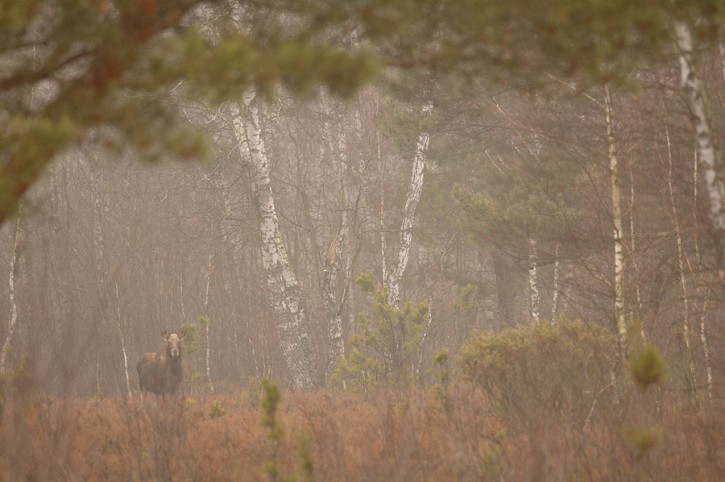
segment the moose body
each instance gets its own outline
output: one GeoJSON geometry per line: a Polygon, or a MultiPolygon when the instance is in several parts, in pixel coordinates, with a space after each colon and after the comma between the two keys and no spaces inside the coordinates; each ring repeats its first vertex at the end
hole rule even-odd
{"type": "Polygon", "coordinates": [[[169,334],[165,329],[161,333],[166,345],[159,351],[144,354],[139,360],[137,366],[142,399],[146,392],[155,393],[165,399],[166,395],[175,396],[181,383],[182,377],[182,355],[181,342],[184,337],[185,329],[179,334],[173,333],[169,334]]]}

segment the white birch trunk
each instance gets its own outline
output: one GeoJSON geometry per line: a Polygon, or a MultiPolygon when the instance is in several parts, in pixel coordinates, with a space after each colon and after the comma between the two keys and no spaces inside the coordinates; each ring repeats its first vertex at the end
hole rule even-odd
{"type": "Polygon", "coordinates": [[[386,252],[385,225],[385,206],[384,183],[385,176],[383,175],[384,171],[384,165],[381,154],[380,132],[376,132],[377,153],[379,169],[379,188],[380,194],[379,217],[380,242],[381,256],[381,266],[382,280],[387,280],[388,275],[387,271],[386,252]]]}
{"type": "Polygon", "coordinates": [[[22,203],[19,203],[16,218],[13,246],[10,262],[8,279],[10,316],[8,322],[8,330],[0,354],[0,380],[4,379],[8,368],[8,358],[11,348],[17,322],[17,305],[15,297],[16,293],[16,283],[18,279],[18,265],[23,234],[22,217],[22,203]]]}
{"type": "Polygon", "coordinates": [[[700,336],[703,350],[706,372],[706,386],[708,401],[712,406],[713,400],[713,376],[709,345],[706,327],[706,317],[709,300],[710,292],[709,288],[706,287],[701,317],[700,318],[700,336]]]}
{"type": "Polygon", "coordinates": [[[555,324],[557,320],[557,315],[559,295],[559,270],[560,264],[559,259],[560,243],[555,243],[554,254],[553,277],[553,292],[552,297],[551,318],[550,320],[551,324],[555,324]]]}
{"type": "MultiPolygon", "coordinates": [[[[635,300],[637,310],[636,315],[637,319],[641,316],[642,310],[641,292],[639,279],[640,275],[637,262],[635,260],[636,247],[635,224],[634,205],[635,207],[635,187],[633,169],[631,166],[629,170],[630,178],[630,214],[629,219],[630,223],[630,251],[632,258],[631,264],[634,275],[635,300]]],[[[644,324],[640,324],[642,338],[645,338],[644,324]]]]}
{"type": "Polygon", "coordinates": [[[207,279],[204,300],[204,313],[206,318],[205,329],[206,350],[205,365],[207,381],[210,392],[214,394],[214,386],[211,374],[211,355],[210,332],[210,327],[211,321],[208,312],[208,307],[211,281],[214,267],[214,258],[213,254],[210,254],[207,269],[207,279]]]}
{"type": "Polygon", "coordinates": [[[346,298],[344,289],[342,299],[338,302],[337,298],[338,276],[343,255],[343,248],[346,246],[349,226],[347,212],[343,212],[340,228],[333,241],[328,264],[323,275],[323,295],[328,321],[328,332],[329,344],[327,368],[326,372],[328,378],[334,371],[338,361],[344,354],[343,329],[342,314],[346,298]]]}
{"type": "Polygon", "coordinates": [[[530,306],[530,319],[534,322],[538,323],[540,320],[540,299],[538,285],[537,257],[538,255],[536,241],[533,236],[529,236],[529,284],[530,306]]]}
{"type": "MultiPolygon", "coordinates": [[[[400,305],[400,282],[408,263],[412,238],[412,229],[415,217],[415,213],[422,191],[427,152],[429,141],[429,136],[428,132],[422,132],[418,138],[410,183],[403,214],[400,231],[400,243],[395,267],[389,275],[387,280],[388,296],[389,303],[397,309],[400,305]]],[[[432,102],[428,102],[421,110],[424,115],[432,113],[432,102]]]]}
{"type": "Polygon", "coordinates": [[[339,174],[340,182],[340,207],[341,211],[340,226],[328,249],[325,269],[323,273],[323,299],[328,322],[328,340],[329,344],[326,374],[327,380],[333,374],[338,361],[344,354],[343,329],[342,311],[345,303],[345,289],[342,298],[338,303],[337,293],[338,289],[338,278],[341,268],[341,263],[344,256],[344,251],[347,247],[347,240],[349,229],[348,197],[344,182],[343,167],[348,165],[349,157],[347,138],[343,126],[343,117],[341,114],[338,119],[339,130],[337,141],[338,165],[341,166],[339,174]]]}
{"type": "Polygon", "coordinates": [[[315,371],[315,357],[305,309],[300,288],[288,258],[286,247],[282,238],[270,181],[269,164],[262,135],[257,101],[256,90],[249,88],[244,95],[244,102],[247,112],[243,119],[236,105],[229,106],[234,115],[233,124],[239,149],[247,149],[250,160],[251,180],[252,193],[260,220],[262,251],[262,261],[266,274],[283,354],[293,380],[294,387],[300,389],[310,389],[318,383],[315,371]]]}
{"type": "Polygon", "coordinates": [[[678,256],[678,265],[680,284],[683,300],[683,310],[681,326],[683,339],[685,346],[685,355],[688,365],[688,384],[695,401],[699,408],[700,402],[696,387],[696,380],[694,360],[692,355],[690,329],[690,302],[686,279],[685,257],[679,220],[674,194],[674,190],[672,181],[673,171],[672,153],[668,126],[665,124],[665,132],[667,145],[668,163],[668,175],[667,180],[674,231],[678,256]]]}
{"type": "Polygon", "coordinates": [[[623,237],[621,199],[619,177],[619,167],[613,127],[612,102],[609,86],[605,84],[605,107],[608,149],[610,164],[613,228],[614,260],[614,308],[620,363],[627,360],[627,333],[624,306],[623,276],[624,272],[623,237]]]}
{"type": "Polygon", "coordinates": [[[723,206],[725,194],[725,183],[721,156],[710,126],[707,101],[702,83],[695,68],[693,58],[693,41],[690,29],[686,23],[677,21],[675,27],[681,74],[681,86],[686,95],[692,123],[695,129],[696,147],[700,169],[705,180],[708,196],[711,222],[716,241],[716,256],[718,268],[718,276],[721,281],[725,279],[725,210],[723,206]]]}
{"type": "Polygon", "coordinates": [[[124,370],[125,380],[128,398],[132,398],[132,391],[128,366],[128,359],[123,328],[120,300],[118,290],[118,284],[114,283],[115,290],[117,322],[124,364],[124,370]]]}

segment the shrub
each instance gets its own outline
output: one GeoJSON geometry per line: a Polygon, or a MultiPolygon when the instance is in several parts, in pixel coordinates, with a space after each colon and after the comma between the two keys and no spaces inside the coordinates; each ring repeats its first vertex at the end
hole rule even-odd
{"type": "Polygon", "coordinates": [[[664,377],[667,371],[666,363],[657,347],[647,343],[630,355],[630,371],[636,383],[641,387],[645,389],[654,383],[660,382],[664,377]]]}
{"type": "Polygon", "coordinates": [[[372,316],[361,316],[358,329],[350,339],[351,353],[346,359],[340,360],[333,378],[333,382],[343,383],[349,388],[365,390],[376,387],[408,387],[412,383],[414,374],[419,362],[423,331],[422,326],[428,314],[428,305],[423,303],[414,306],[407,302],[398,310],[387,302],[388,295],[387,290],[383,289],[376,292],[372,301],[372,316]]]}
{"type": "Polygon", "coordinates": [[[512,427],[523,425],[524,429],[535,429],[543,422],[547,423],[568,421],[582,426],[596,401],[598,410],[610,405],[603,400],[597,400],[611,381],[610,371],[611,361],[617,352],[615,338],[598,325],[564,321],[555,325],[539,323],[506,330],[499,333],[482,333],[462,348],[459,363],[464,377],[475,383],[490,401],[493,414],[512,427]]]}

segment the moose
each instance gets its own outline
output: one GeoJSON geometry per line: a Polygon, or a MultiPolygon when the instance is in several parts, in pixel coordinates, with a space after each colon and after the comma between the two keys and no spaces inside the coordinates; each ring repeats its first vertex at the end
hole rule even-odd
{"type": "Polygon", "coordinates": [[[161,335],[166,344],[157,352],[150,352],[143,355],[136,364],[138,374],[142,399],[144,398],[146,392],[151,392],[161,396],[164,401],[167,395],[175,397],[182,379],[182,350],[181,343],[186,333],[185,328],[179,333],[168,333],[165,329],[161,329],[161,335]]]}

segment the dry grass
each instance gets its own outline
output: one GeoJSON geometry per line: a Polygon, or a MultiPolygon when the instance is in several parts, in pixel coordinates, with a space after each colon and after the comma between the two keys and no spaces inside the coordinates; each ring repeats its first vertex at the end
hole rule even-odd
{"type": "MultiPolygon", "coordinates": [[[[723,411],[714,409],[697,413],[672,411],[645,425],[662,435],[646,450],[631,441],[636,429],[623,422],[596,421],[585,434],[580,427],[547,424],[543,419],[536,429],[504,426],[491,418],[482,397],[467,387],[458,387],[450,394],[452,402],[445,412],[428,390],[411,393],[381,392],[370,395],[354,395],[336,392],[284,393],[278,416],[286,431],[277,459],[283,475],[301,479],[300,443],[309,445],[316,481],[500,480],[720,480],[725,468],[725,419],[723,411]]],[[[267,465],[272,459],[272,443],[261,424],[262,409],[251,402],[246,392],[172,404],[102,399],[59,400],[15,398],[4,404],[0,426],[0,480],[14,481],[95,480],[181,481],[216,480],[268,480],[267,465]]]]}

